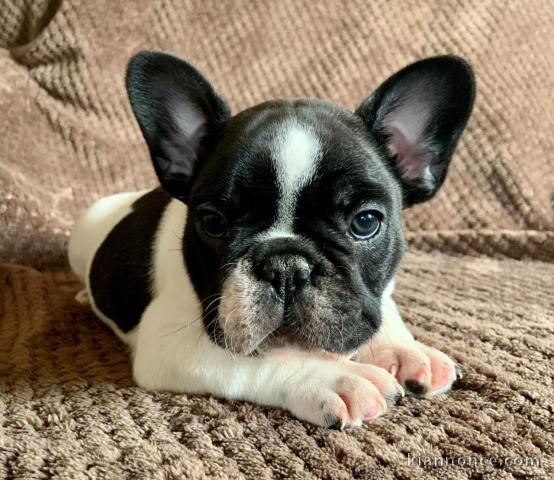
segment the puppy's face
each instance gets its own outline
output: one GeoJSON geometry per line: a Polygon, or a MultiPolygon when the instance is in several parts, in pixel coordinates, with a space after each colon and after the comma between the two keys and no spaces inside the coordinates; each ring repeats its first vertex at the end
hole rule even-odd
{"type": "Polygon", "coordinates": [[[241,113],[228,122],[192,187],[185,243],[189,271],[203,298],[221,298],[209,319],[208,327],[219,342],[236,352],[249,353],[260,347],[281,342],[294,342],[304,347],[340,352],[351,351],[369,338],[380,325],[380,295],[390,279],[402,252],[400,213],[402,204],[400,188],[367,134],[361,118],[332,105],[312,100],[267,102],[241,113]]]}
{"type": "Polygon", "coordinates": [[[267,102],[230,117],[227,107],[201,75],[188,64],[163,54],[141,53],[131,61],[127,78],[131,103],[151,151],[154,166],[164,188],[189,206],[183,246],[187,268],[204,310],[204,327],[216,343],[237,353],[250,354],[285,343],[340,353],[353,352],[379,329],[381,296],[391,278],[403,252],[401,208],[432,197],[443,181],[452,152],[469,116],[473,97],[473,80],[468,65],[453,57],[439,57],[411,65],[388,80],[353,113],[319,100],[296,100],[267,102]]]}

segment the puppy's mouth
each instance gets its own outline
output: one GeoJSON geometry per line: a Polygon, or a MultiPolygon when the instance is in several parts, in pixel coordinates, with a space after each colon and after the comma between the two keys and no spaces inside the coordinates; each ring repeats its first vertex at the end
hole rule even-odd
{"type": "MultiPolygon", "coordinates": [[[[304,351],[324,351],[332,353],[345,354],[351,353],[368,340],[377,330],[371,322],[363,318],[363,313],[358,302],[350,302],[357,307],[344,311],[344,303],[338,302],[332,303],[331,299],[316,291],[300,299],[285,302],[277,301],[266,294],[262,287],[255,291],[256,302],[243,304],[240,298],[231,298],[220,306],[218,317],[219,334],[216,341],[219,345],[237,354],[254,355],[263,353],[271,349],[292,346],[304,351]]],[[[342,296],[346,298],[350,295],[344,292],[342,296]]]]}
{"type": "Polygon", "coordinates": [[[295,344],[304,350],[324,350],[335,353],[350,352],[369,339],[376,331],[380,318],[380,308],[368,308],[368,295],[359,279],[347,269],[337,269],[316,252],[294,243],[272,240],[243,257],[223,281],[218,312],[219,344],[234,352],[247,355],[272,347],[295,344]]]}
{"type": "Polygon", "coordinates": [[[347,338],[345,333],[339,330],[340,318],[335,318],[335,326],[327,329],[304,323],[295,318],[287,318],[283,315],[280,320],[275,321],[272,326],[264,330],[258,327],[247,329],[235,326],[235,330],[231,330],[227,322],[227,329],[220,328],[219,333],[216,337],[216,344],[236,354],[249,355],[259,355],[276,348],[291,347],[307,352],[320,351],[339,354],[349,354],[355,351],[370,339],[372,333],[368,332],[347,338]]]}
{"type": "MultiPolygon", "coordinates": [[[[292,326],[286,325],[282,325],[261,341],[252,354],[260,355],[271,350],[284,347],[295,347],[296,349],[308,352],[321,351],[330,352],[325,347],[314,342],[313,338],[311,338],[303,334],[302,329],[293,324],[292,326]]],[[[338,353],[345,354],[350,352],[345,349],[340,349],[338,353]]]]}
{"type": "MultiPolygon", "coordinates": [[[[262,343],[270,344],[272,339],[276,339],[281,337],[287,327],[283,326],[285,314],[283,305],[267,303],[263,308],[260,302],[245,306],[240,299],[232,298],[225,302],[221,302],[217,317],[217,323],[214,324],[215,340],[218,345],[236,354],[253,355],[260,353],[259,348],[262,343]]],[[[293,334],[289,331],[288,335],[293,334]]]]}

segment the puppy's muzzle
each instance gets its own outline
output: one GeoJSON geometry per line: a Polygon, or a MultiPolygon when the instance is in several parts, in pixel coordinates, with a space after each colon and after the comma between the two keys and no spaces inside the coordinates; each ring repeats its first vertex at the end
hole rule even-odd
{"type": "Polygon", "coordinates": [[[324,276],[328,271],[320,257],[310,245],[291,238],[275,239],[261,243],[256,248],[253,255],[254,272],[259,281],[265,282],[270,286],[279,300],[284,302],[286,309],[305,289],[315,285],[319,277],[324,276]]]}
{"type": "Polygon", "coordinates": [[[259,274],[259,279],[269,283],[280,298],[286,301],[292,298],[295,293],[300,291],[309,283],[313,268],[306,259],[300,256],[299,255],[279,255],[271,256],[258,267],[259,274]]]}

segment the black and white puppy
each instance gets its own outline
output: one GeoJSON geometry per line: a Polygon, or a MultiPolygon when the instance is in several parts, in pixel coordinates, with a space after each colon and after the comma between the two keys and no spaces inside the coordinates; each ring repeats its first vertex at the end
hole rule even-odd
{"type": "Polygon", "coordinates": [[[444,181],[453,151],[470,115],[474,97],[474,79],[470,67],[459,58],[444,56],[418,61],[390,77],[352,113],[330,103],[313,99],[272,100],[231,116],[227,106],[197,69],[173,56],[143,51],[130,60],[126,79],[130,102],[148,146],[161,187],[150,191],[123,193],[98,200],[78,221],[70,239],[69,256],[72,269],[87,286],[79,298],[88,299],[95,313],[131,348],[135,382],[148,389],[207,394],[285,408],[298,417],[322,426],[347,427],[382,414],[403,391],[431,396],[449,390],[456,378],[455,363],[441,352],[417,342],[405,326],[392,299],[393,276],[404,251],[401,209],[432,198],[444,181]]]}

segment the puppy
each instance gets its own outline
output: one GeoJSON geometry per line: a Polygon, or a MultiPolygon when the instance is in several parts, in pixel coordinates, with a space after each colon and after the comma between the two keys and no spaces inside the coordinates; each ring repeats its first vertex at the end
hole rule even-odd
{"type": "Polygon", "coordinates": [[[226,104],[196,68],[170,55],[143,51],[130,60],[126,80],[130,103],[147,144],[161,187],[148,191],[115,194],[95,202],[77,222],[69,243],[70,266],[86,287],[80,298],[87,298],[96,315],[131,348],[134,380],[146,389],[213,395],[287,409],[299,418],[321,426],[343,428],[383,414],[403,392],[431,396],[449,390],[456,378],[455,362],[442,353],[416,341],[405,326],[392,299],[393,277],[404,251],[401,210],[432,198],[444,181],[453,152],[470,115],[474,97],[474,80],[470,66],[457,57],[442,56],[419,61],[391,76],[353,112],[318,99],[271,100],[232,116],[226,104]]]}

